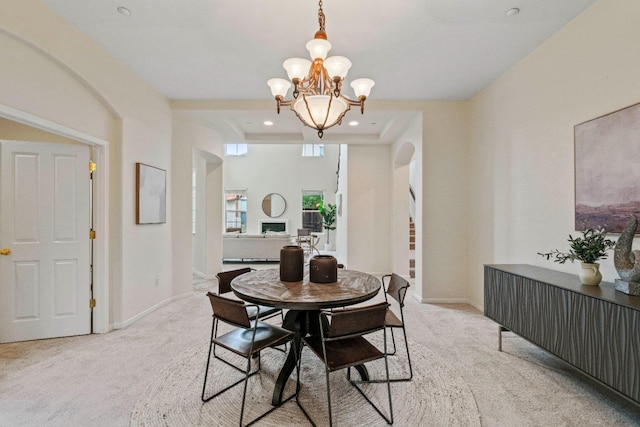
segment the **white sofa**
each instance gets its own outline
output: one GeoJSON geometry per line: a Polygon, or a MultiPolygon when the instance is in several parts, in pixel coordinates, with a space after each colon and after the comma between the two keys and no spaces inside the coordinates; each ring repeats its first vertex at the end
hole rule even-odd
{"type": "Polygon", "coordinates": [[[244,233],[223,233],[223,260],[262,260],[279,261],[280,257],[280,249],[284,246],[292,244],[291,236],[287,233],[248,234],[244,233]]]}

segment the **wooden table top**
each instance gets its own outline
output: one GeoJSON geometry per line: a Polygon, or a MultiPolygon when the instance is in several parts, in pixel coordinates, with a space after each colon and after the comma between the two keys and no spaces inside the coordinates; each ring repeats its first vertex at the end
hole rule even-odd
{"type": "Polygon", "coordinates": [[[231,286],[234,293],[240,298],[251,303],[282,308],[301,310],[317,310],[352,305],[371,299],[378,293],[381,286],[380,280],[374,276],[361,272],[353,270],[338,269],[338,282],[324,284],[310,282],[308,267],[306,267],[303,280],[298,282],[284,282],[279,280],[279,268],[256,270],[237,277],[232,281],[231,286]]]}

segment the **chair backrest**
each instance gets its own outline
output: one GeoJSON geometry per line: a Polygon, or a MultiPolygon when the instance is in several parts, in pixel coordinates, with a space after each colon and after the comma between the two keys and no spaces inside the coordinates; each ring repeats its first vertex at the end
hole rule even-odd
{"type": "Polygon", "coordinates": [[[213,317],[237,327],[250,328],[251,325],[246,306],[243,301],[235,300],[231,299],[209,292],[206,294],[209,298],[213,312],[213,317]]]}
{"type": "Polygon", "coordinates": [[[335,310],[328,312],[322,312],[325,321],[321,322],[322,326],[324,339],[336,339],[359,335],[367,334],[379,330],[384,329],[386,312],[389,305],[386,301],[377,304],[368,306],[354,308],[335,310]]]}
{"type": "Polygon", "coordinates": [[[384,285],[385,279],[389,279],[389,283],[385,285],[385,290],[386,294],[390,296],[396,300],[399,304],[401,308],[404,307],[404,300],[408,289],[410,285],[409,282],[404,279],[400,276],[394,273],[383,276],[383,283],[384,285]]]}
{"type": "Polygon", "coordinates": [[[311,229],[307,228],[300,228],[302,229],[297,229],[297,235],[300,236],[310,236],[311,234],[311,229]]]}
{"type": "Polygon", "coordinates": [[[229,271],[219,272],[216,276],[218,279],[218,293],[221,294],[227,293],[231,291],[231,281],[236,277],[242,274],[252,271],[252,269],[248,267],[243,268],[229,271]]]}

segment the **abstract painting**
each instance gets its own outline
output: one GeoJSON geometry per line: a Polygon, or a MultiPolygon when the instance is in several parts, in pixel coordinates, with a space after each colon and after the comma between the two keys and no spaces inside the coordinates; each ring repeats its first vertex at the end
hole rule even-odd
{"type": "Polygon", "coordinates": [[[166,222],[166,171],[161,169],[140,163],[136,163],[136,224],[157,224],[166,222]]]}
{"type": "Polygon", "coordinates": [[[575,155],[575,230],[582,230],[586,227],[596,228],[603,227],[609,232],[618,233],[623,230],[631,214],[635,214],[640,217],[640,103],[575,126],[574,131],[575,155]]]}

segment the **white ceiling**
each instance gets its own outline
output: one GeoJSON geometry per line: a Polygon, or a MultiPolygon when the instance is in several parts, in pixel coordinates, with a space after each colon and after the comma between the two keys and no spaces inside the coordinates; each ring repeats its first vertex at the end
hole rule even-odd
{"type": "MultiPolygon", "coordinates": [[[[272,100],[266,81],[273,77],[287,78],[281,62],[290,57],[308,57],[305,45],[318,28],[318,2],[310,0],[42,0],[61,16],[94,40],[168,98],[175,100],[272,100]],[[131,9],[131,16],[116,12],[119,5],[131,9]]],[[[344,0],[323,0],[327,35],[333,46],[330,55],[345,55],[354,63],[346,80],[368,77],[377,82],[368,100],[465,100],[475,95],[592,4],[594,0],[344,0]],[[519,15],[507,16],[506,10],[516,7],[520,9],[519,15]]],[[[203,110],[192,112],[202,122],[218,128],[229,141],[318,141],[313,129],[303,129],[295,115],[286,108],[277,116],[274,101],[272,109],[215,111],[203,110]],[[264,120],[275,121],[274,127],[262,126],[264,120]]],[[[327,142],[346,139],[352,142],[387,143],[412,119],[410,113],[366,109],[363,117],[357,110],[348,113],[343,124],[326,131],[322,141],[327,142]],[[357,119],[361,125],[349,128],[346,122],[357,119]]]]}

